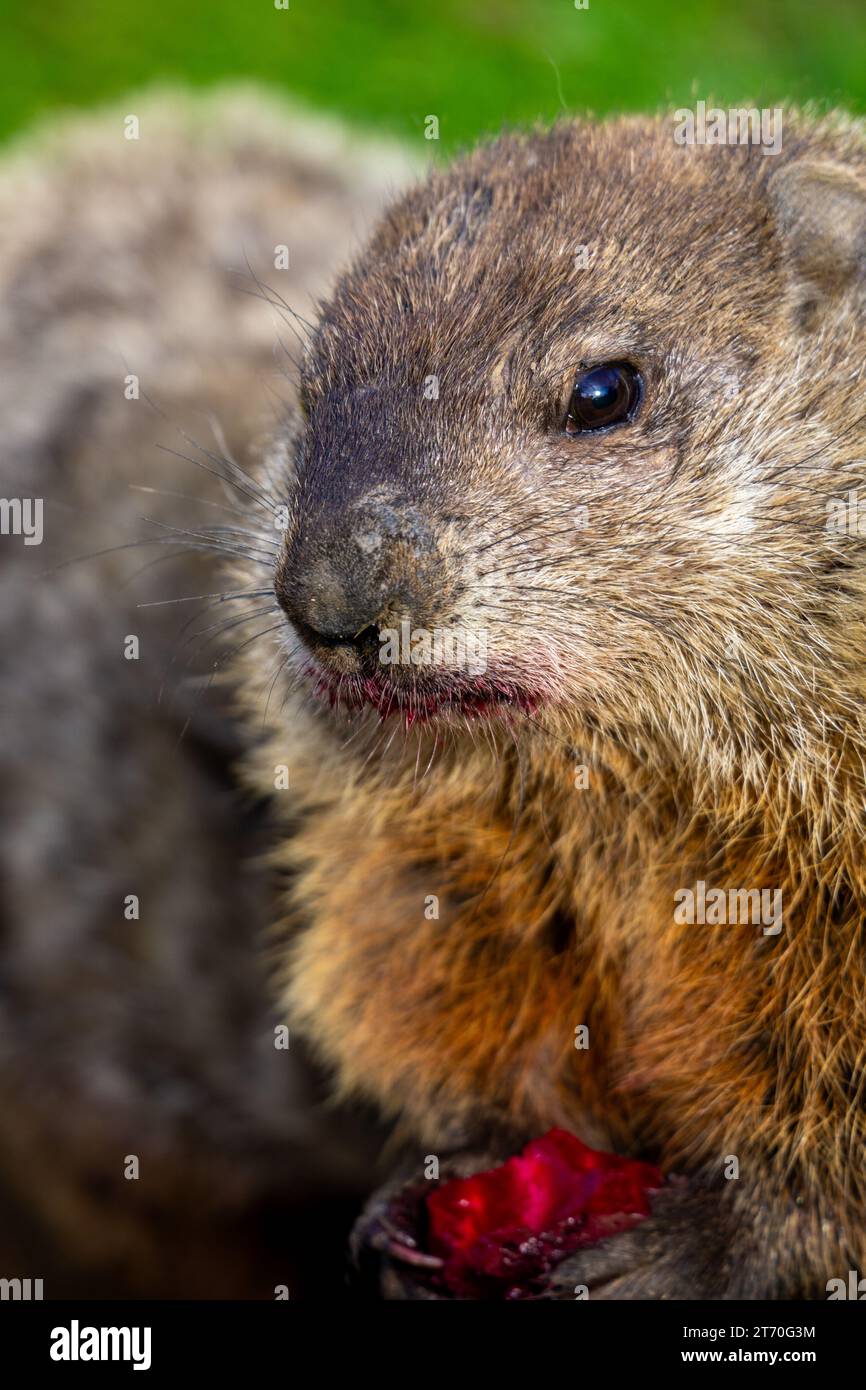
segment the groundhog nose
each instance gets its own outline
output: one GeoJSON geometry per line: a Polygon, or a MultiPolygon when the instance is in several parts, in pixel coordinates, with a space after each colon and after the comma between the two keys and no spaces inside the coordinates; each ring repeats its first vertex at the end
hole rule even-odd
{"type": "Polygon", "coordinates": [[[355,505],[338,523],[301,529],[279,567],[276,588],[278,601],[301,635],[310,645],[367,647],[381,629],[407,618],[416,626],[424,626],[441,581],[441,561],[430,530],[412,510],[383,504],[355,505]]]}
{"type": "Polygon", "coordinates": [[[364,572],[360,566],[348,564],[346,556],[333,560],[327,555],[306,565],[299,558],[293,562],[299,567],[294,577],[286,579],[278,588],[278,597],[288,616],[305,637],[319,641],[324,645],[351,644],[375,625],[382,610],[399,594],[390,592],[388,584],[364,572]]]}

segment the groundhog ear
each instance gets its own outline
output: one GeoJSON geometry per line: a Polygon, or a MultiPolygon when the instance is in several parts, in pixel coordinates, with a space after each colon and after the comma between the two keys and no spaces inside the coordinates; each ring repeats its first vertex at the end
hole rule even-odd
{"type": "Polygon", "coordinates": [[[848,169],[830,162],[796,161],[781,168],[770,180],[769,191],[777,226],[783,242],[789,275],[804,320],[819,314],[822,302],[851,292],[856,293],[866,290],[866,184],[848,169]]]}

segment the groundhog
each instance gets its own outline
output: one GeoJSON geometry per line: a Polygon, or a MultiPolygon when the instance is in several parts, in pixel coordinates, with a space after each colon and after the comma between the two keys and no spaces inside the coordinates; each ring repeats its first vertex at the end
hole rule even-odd
{"type": "Polygon", "coordinates": [[[254,552],[230,577],[253,592],[271,585],[284,616],[278,630],[236,657],[252,743],[245,775],[284,821],[276,860],[285,877],[279,974],[284,1017],[332,1071],[338,1093],[373,1101],[423,1157],[467,1150],[505,1155],[555,1125],[593,1144],[657,1161],[672,1179],[643,1226],[566,1260],[550,1278],[549,1297],[654,1298],[823,1298],[827,1280],[866,1265],[863,1159],[866,1014],[864,825],[866,527],[856,524],[866,469],[866,130],[857,121],[785,111],[781,149],[679,143],[672,116],[571,122],[490,142],[397,200],[322,307],[301,361],[300,401],[248,489],[254,552]]]}

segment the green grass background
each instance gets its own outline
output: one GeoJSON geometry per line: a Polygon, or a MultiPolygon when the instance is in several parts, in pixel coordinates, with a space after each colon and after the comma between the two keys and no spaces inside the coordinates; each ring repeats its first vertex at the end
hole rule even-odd
{"type": "Polygon", "coordinates": [[[373,127],[420,140],[426,114],[439,116],[442,153],[506,123],[553,117],[560,109],[605,111],[645,109],[709,96],[725,105],[747,98],[768,106],[786,97],[866,111],[866,0],[590,0],[587,10],[575,10],[574,0],[292,0],[286,12],[268,0],[0,0],[0,140],[30,124],[37,116],[61,107],[90,107],[156,81],[181,81],[201,87],[226,79],[254,78],[373,127]]]}

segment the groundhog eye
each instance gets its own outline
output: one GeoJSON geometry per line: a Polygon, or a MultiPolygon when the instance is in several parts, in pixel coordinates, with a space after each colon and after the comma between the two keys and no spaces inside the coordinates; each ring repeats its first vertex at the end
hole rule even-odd
{"type": "Polygon", "coordinates": [[[572,434],[602,429],[632,419],[641,399],[642,387],[639,373],[627,363],[610,363],[591,368],[579,375],[573,387],[565,423],[565,433],[572,434]]]}

